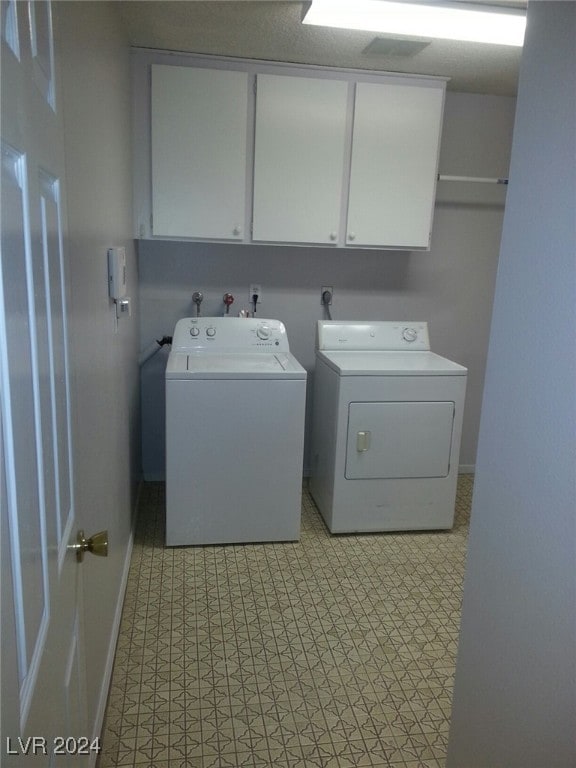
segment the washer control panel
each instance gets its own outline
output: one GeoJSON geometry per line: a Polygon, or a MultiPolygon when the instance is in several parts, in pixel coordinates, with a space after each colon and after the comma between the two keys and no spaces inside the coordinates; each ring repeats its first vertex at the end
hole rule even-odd
{"type": "Polygon", "coordinates": [[[178,321],[173,334],[172,351],[179,352],[190,352],[208,350],[221,353],[246,351],[255,352],[289,352],[289,346],[285,327],[283,323],[274,319],[226,317],[222,318],[200,317],[196,318],[184,318],[178,321]]]}
{"type": "Polygon", "coordinates": [[[361,322],[319,321],[317,328],[316,348],[324,350],[348,350],[399,351],[407,350],[430,351],[430,346],[427,322],[391,322],[387,321],[361,322]]]}

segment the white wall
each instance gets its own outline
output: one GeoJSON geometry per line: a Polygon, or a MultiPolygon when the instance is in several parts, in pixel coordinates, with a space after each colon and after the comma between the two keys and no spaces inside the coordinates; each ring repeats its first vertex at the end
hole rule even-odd
{"type": "MultiPolygon", "coordinates": [[[[281,319],[287,326],[292,351],[309,372],[313,373],[315,321],[322,318],[320,286],[334,286],[333,319],[428,320],[433,350],[469,367],[469,384],[460,464],[474,465],[487,342],[506,188],[439,182],[431,253],[378,251],[141,241],[139,245],[140,292],[142,315],[140,343],[142,350],[161,335],[170,335],[177,319],[194,313],[191,296],[196,289],[204,292],[203,314],[216,315],[223,311],[222,295],[229,290],[236,296],[234,311],[248,306],[249,283],[258,282],[263,286],[262,316],[281,319]]],[[[450,93],[447,97],[439,172],[446,174],[501,177],[507,175],[515,106],[513,98],[450,93]]],[[[150,479],[164,477],[163,373],[167,354],[164,350],[146,364],[142,371],[143,459],[144,475],[150,479]]],[[[313,402],[309,385],[308,413],[313,402]]]]}
{"type": "Polygon", "coordinates": [[[574,331],[576,327],[576,4],[565,2],[534,2],[529,5],[526,43],[521,68],[509,190],[498,273],[480,435],[459,654],[457,666],[448,765],[454,768],[570,768],[576,765],[576,515],[576,349],[574,331]]]}
{"type": "Polygon", "coordinates": [[[105,528],[109,530],[109,558],[86,557],[83,564],[87,679],[90,724],[101,717],[103,676],[110,644],[113,640],[113,626],[130,537],[139,467],[137,260],[131,234],[131,144],[129,53],[114,2],[71,2],[53,4],[64,109],[71,294],[70,305],[71,367],[73,379],[75,493],[79,526],[89,535],[105,528]],[[114,308],[107,295],[107,248],[112,245],[125,245],[128,257],[129,294],[135,299],[132,318],[121,320],[116,332],[114,308]]]}

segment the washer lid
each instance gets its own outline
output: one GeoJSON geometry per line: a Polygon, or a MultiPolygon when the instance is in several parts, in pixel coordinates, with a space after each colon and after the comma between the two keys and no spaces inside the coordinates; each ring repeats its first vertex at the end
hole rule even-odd
{"type": "Polygon", "coordinates": [[[318,351],[316,356],[341,376],[373,376],[394,375],[419,376],[442,375],[467,375],[467,369],[459,364],[431,352],[410,351],[406,352],[392,351],[356,351],[352,350],[347,352],[333,351],[318,351]]]}
{"type": "Polygon", "coordinates": [[[269,378],[288,379],[305,379],[307,374],[305,370],[291,354],[241,353],[210,353],[200,352],[191,354],[179,353],[171,353],[169,357],[166,372],[166,379],[265,379],[269,378]]]}

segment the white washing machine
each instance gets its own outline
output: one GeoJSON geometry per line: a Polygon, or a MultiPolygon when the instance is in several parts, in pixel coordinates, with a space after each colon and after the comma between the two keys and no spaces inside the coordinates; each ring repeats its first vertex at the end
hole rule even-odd
{"type": "Polygon", "coordinates": [[[249,318],[183,318],[176,325],[166,371],[166,545],[193,545],[298,540],[300,530],[306,372],[290,352],[285,327],[280,321],[249,318]]]}
{"type": "Polygon", "coordinates": [[[427,323],[319,321],[317,332],[315,382],[314,387],[311,492],[329,530],[334,533],[434,529],[450,529],[453,524],[458,465],[467,369],[430,351],[427,323]]]}

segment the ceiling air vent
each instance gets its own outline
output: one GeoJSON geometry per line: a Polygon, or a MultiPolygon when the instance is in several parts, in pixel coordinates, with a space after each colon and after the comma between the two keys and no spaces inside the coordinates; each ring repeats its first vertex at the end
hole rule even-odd
{"type": "Polygon", "coordinates": [[[430,41],[415,40],[406,38],[375,37],[367,47],[363,50],[363,54],[370,56],[401,56],[408,57],[414,55],[430,45],[430,41]]]}

